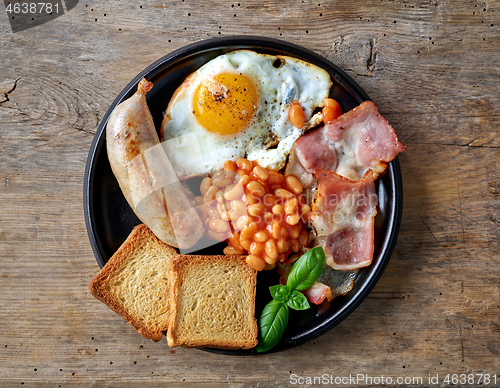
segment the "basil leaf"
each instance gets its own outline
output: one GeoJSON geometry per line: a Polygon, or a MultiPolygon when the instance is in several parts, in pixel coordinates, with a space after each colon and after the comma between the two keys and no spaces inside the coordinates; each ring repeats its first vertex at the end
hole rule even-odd
{"type": "Polygon", "coordinates": [[[286,302],[286,301],[289,297],[291,290],[288,286],[280,284],[279,285],[271,286],[270,289],[271,294],[274,300],[286,302]]]}
{"type": "Polygon", "coordinates": [[[325,254],[322,247],[316,247],[311,249],[310,249],[295,262],[287,280],[287,284],[291,289],[304,290],[310,287],[314,284],[321,274],[325,263],[325,254]]]}
{"type": "Polygon", "coordinates": [[[295,289],[294,289],[286,302],[289,307],[295,310],[305,310],[309,308],[310,306],[306,296],[299,291],[295,289]]]}
{"type": "Polygon", "coordinates": [[[263,309],[259,322],[259,340],[256,349],[259,352],[263,352],[268,350],[275,346],[280,340],[284,332],[288,322],[289,313],[289,309],[285,302],[272,300],[263,309]]]}

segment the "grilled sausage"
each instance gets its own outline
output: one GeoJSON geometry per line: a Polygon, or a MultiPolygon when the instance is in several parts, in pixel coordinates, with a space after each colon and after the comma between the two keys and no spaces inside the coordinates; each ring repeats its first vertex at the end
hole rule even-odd
{"type": "Polygon", "coordinates": [[[146,94],[154,85],[143,78],[139,83],[137,92],[131,97],[117,106],[110,116],[106,130],[106,137],[108,158],[113,172],[127,201],[139,219],[149,227],[159,239],[170,245],[184,249],[192,247],[203,235],[203,226],[198,214],[192,203],[188,190],[178,180],[159,140],[152,117],[146,102],[146,94]]]}

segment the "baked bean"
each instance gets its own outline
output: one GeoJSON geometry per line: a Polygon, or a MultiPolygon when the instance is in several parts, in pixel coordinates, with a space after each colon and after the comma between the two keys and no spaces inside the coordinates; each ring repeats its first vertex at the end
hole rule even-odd
{"type": "Polygon", "coordinates": [[[307,231],[303,230],[302,230],[299,235],[298,240],[300,245],[303,246],[307,246],[309,241],[309,237],[307,231]]]}
{"type": "Polygon", "coordinates": [[[290,233],[290,238],[293,239],[297,239],[299,237],[300,233],[299,227],[297,225],[293,225],[291,228],[290,233]]]}
{"type": "Polygon", "coordinates": [[[279,253],[283,253],[287,248],[287,242],[284,238],[277,240],[276,246],[279,253]]]}
{"type": "Polygon", "coordinates": [[[224,248],[223,253],[226,255],[242,255],[244,252],[244,250],[240,250],[230,245],[229,245],[224,248]]]}
{"type": "Polygon", "coordinates": [[[264,230],[259,230],[254,236],[254,240],[258,242],[266,242],[268,239],[268,235],[266,231],[264,230]]]}
{"type": "Polygon", "coordinates": [[[284,200],[288,200],[294,197],[292,193],[291,192],[287,190],[282,188],[279,188],[274,191],[274,195],[278,198],[284,200]]]}
{"type": "Polygon", "coordinates": [[[245,174],[240,177],[240,182],[241,182],[243,186],[245,186],[251,181],[250,177],[246,174],[245,174]]]}
{"type": "Polygon", "coordinates": [[[237,170],[237,174],[240,178],[244,176],[248,175],[248,171],[247,171],[243,169],[239,168],[237,170]]]}
{"type": "Polygon", "coordinates": [[[269,174],[266,169],[258,165],[253,168],[253,173],[257,178],[258,179],[262,181],[267,181],[269,178],[269,174]]]}
{"type": "Polygon", "coordinates": [[[267,223],[268,223],[272,222],[273,218],[273,214],[270,212],[265,212],[263,216],[264,221],[267,223]]]}
{"type": "Polygon", "coordinates": [[[211,219],[215,219],[220,218],[220,214],[217,210],[217,209],[212,207],[208,207],[207,210],[207,214],[211,219]]]}
{"type": "Polygon", "coordinates": [[[254,236],[258,229],[257,224],[253,222],[250,222],[246,227],[242,229],[240,233],[241,237],[248,238],[254,236]]]}
{"type": "MultiPolygon", "coordinates": [[[[231,235],[228,239],[228,243],[234,247],[235,249],[242,250],[246,250],[244,249],[240,242],[240,234],[237,232],[232,234],[231,235]]],[[[249,244],[248,247],[250,244],[249,242],[249,244]]]]}
{"type": "Polygon", "coordinates": [[[229,228],[229,223],[220,219],[213,219],[209,221],[209,228],[218,233],[226,232],[229,228]]]}
{"type": "Polygon", "coordinates": [[[277,201],[276,197],[272,194],[268,193],[266,193],[263,198],[262,202],[268,207],[271,207],[275,205],[277,201]]]}
{"type": "Polygon", "coordinates": [[[281,230],[283,229],[285,229],[280,227],[279,223],[276,223],[272,224],[272,236],[276,241],[281,235],[281,230]]]}
{"type": "Polygon", "coordinates": [[[275,260],[278,256],[278,252],[275,241],[273,240],[268,240],[265,244],[265,249],[266,255],[270,258],[275,260]]]}
{"type": "Polygon", "coordinates": [[[291,248],[293,252],[298,252],[300,248],[300,245],[298,240],[295,239],[291,241],[291,248]]]}
{"type": "Polygon", "coordinates": [[[259,216],[265,209],[265,205],[261,203],[256,203],[258,204],[254,204],[248,207],[248,214],[255,217],[255,216],[259,216]]]}
{"type": "Polygon", "coordinates": [[[199,206],[203,205],[204,201],[203,202],[203,197],[199,196],[196,196],[194,200],[196,206],[201,207],[199,206]]]}
{"type": "Polygon", "coordinates": [[[301,212],[304,217],[307,217],[309,214],[311,210],[310,206],[309,206],[305,204],[301,206],[301,212]]]}
{"type": "Polygon", "coordinates": [[[224,198],[227,199],[226,196],[227,192],[228,193],[234,188],[235,184],[232,184],[232,183],[228,185],[223,188],[221,188],[223,192],[224,198]]]}
{"type": "Polygon", "coordinates": [[[223,214],[222,213],[227,211],[227,208],[226,210],[225,205],[223,208],[223,204],[218,202],[215,203],[217,203],[216,205],[216,209],[219,214],[223,214]]]}
{"type": "Polygon", "coordinates": [[[227,171],[232,171],[236,172],[238,167],[236,163],[230,160],[228,160],[224,162],[223,169],[227,171]]]}
{"type": "Polygon", "coordinates": [[[286,215],[286,221],[289,225],[293,225],[294,226],[299,222],[300,218],[301,217],[297,214],[286,215]]]}
{"type": "Polygon", "coordinates": [[[222,220],[232,222],[230,221],[235,221],[237,220],[239,216],[235,213],[231,211],[226,211],[221,214],[220,217],[222,220]]]}
{"type": "Polygon", "coordinates": [[[243,196],[244,192],[242,182],[235,184],[227,187],[224,191],[224,198],[229,201],[239,199],[243,196]]]}
{"type": "Polygon", "coordinates": [[[276,260],[269,257],[270,256],[264,255],[263,258],[266,264],[266,268],[268,264],[269,265],[275,264],[276,260]]]}
{"type": "Polygon", "coordinates": [[[298,178],[292,175],[289,175],[285,177],[285,186],[288,190],[297,195],[301,194],[303,190],[303,187],[298,178]]]}
{"type": "Polygon", "coordinates": [[[231,208],[232,211],[240,215],[246,215],[247,213],[247,209],[246,205],[244,201],[235,199],[236,200],[232,200],[230,204],[231,208]]]}
{"type": "Polygon", "coordinates": [[[251,243],[249,250],[252,255],[254,255],[258,256],[264,249],[264,244],[259,242],[254,241],[254,242],[251,243]]]}
{"type": "Polygon", "coordinates": [[[245,250],[249,251],[252,241],[249,239],[240,238],[240,244],[245,250]]]}
{"type": "Polygon", "coordinates": [[[258,271],[262,271],[264,268],[266,264],[264,260],[263,261],[260,257],[253,255],[248,255],[246,259],[247,264],[254,269],[258,271]]]}
{"type": "Polygon", "coordinates": [[[220,175],[218,176],[214,176],[212,179],[212,185],[218,186],[220,188],[224,188],[233,183],[233,179],[230,178],[230,177],[223,175],[224,176],[220,175]]]}
{"type": "Polygon", "coordinates": [[[285,212],[284,206],[283,206],[279,204],[278,205],[274,205],[272,208],[272,213],[276,215],[283,215],[285,212]]]}
{"type": "Polygon", "coordinates": [[[217,191],[215,195],[215,199],[220,203],[226,202],[224,200],[224,194],[223,190],[218,190],[220,191],[217,191]]]}
{"type": "Polygon", "coordinates": [[[281,227],[280,230],[280,234],[281,238],[285,238],[284,239],[288,238],[290,234],[287,228],[285,227],[281,227]]]}
{"type": "Polygon", "coordinates": [[[326,124],[331,122],[343,114],[343,113],[342,109],[337,101],[333,99],[329,98],[328,98],[324,100],[324,108],[322,109],[323,121],[326,124]]]}
{"type": "Polygon", "coordinates": [[[241,216],[237,219],[236,224],[237,230],[241,231],[244,227],[245,228],[248,223],[249,219],[249,217],[245,215],[241,216]]]}
{"type": "Polygon", "coordinates": [[[281,185],[284,179],[283,175],[276,171],[271,170],[270,172],[269,170],[269,178],[268,183],[272,186],[277,185],[281,185]]]}
{"type": "Polygon", "coordinates": [[[251,171],[253,166],[252,167],[252,163],[249,160],[242,158],[238,159],[237,158],[236,164],[239,168],[246,171],[247,173],[251,171]]]}
{"type": "Polygon", "coordinates": [[[248,194],[245,194],[244,199],[247,203],[249,205],[258,204],[256,203],[261,203],[261,198],[256,196],[254,196],[250,193],[246,193],[248,194]]]}
{"type": "Polygon", "coordinates": [[[293,103],[290,107],[288,111],[288,117],[293,126],[294,126],[299,129],[303,127],[305,122],[305,115],[299,103],[293,103]]]}
{"type": "Polygon", "coordinates": [[[211,184],[211,178],[209,177],[205,177],[202,181],[200,185],[200,190],[202,195],[206,193],[210,188],[211,184]]]}
{"type": "Polygon", "coordinates": [[[253,196],[258,197],[263,197],[265,194],[266,193],[264,188],[259,182],[255,181],[252,181],[248,183],[246,187],[247,189],[253,196]]]}
{"type": "Polygon", "coordinates": [[[224,172],[226,176],[227,177],[234,181],[237,181],[237,173],[236,171],[228,170],[224,170],[224,172]]]}
{"type": "Polygon", "coordinates": [[[286,214],[289,215],[293,214],[297,212],[298,202],[297,198],[292,198],[286,202],[284,209],[286,214]]]}
{"type": "Polygon", "coordinates": [[[211,201],[215,199],[214,192],[211,186],[203,195],[202,197],[203,199],[203,203],[206,203],[211,201]]]}

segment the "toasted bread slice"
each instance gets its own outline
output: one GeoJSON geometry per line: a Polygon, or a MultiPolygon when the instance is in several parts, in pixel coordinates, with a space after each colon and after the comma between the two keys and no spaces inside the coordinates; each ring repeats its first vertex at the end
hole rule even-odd
{"type": "Polygon", "coordinates": [[[159,240],[146,225],[142,224],[135,227],[126,240],[89,284],[90,293],[126,320],[130,324],[144,337],[155,341],[159,341],[167,329],[170,316],[169,292],[170,288],[169,267],[171,259],[178,254],[175,249],[159,240]]]}
{"type": "Polygon", "coordinates": [[[200,256],[178,255],[171,263],[170,271],[172,284],[170,291],[171,318],[167,334],[168,345],[172,347],[180,345],[199,347],[212,347],[228,349],[249,348],[256,346],[258,330],[255,315],[256,271],[246,264],[245,256],[200,256]]]}

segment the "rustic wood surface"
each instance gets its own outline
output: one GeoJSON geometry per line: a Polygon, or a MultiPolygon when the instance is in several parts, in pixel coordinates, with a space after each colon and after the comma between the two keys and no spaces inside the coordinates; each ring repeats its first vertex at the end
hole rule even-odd
{"type": "Polygon", "coordinates": [[[295,377],[367,375],[423,379],[407,382],[406,386],[429,386],[429,376],[439,375],[438,385],[446,386],[445,375],[487,373],[500,384],[500,103],[500,1],[389,0],[331,1],[183,0],[128,2],[111,1],[81,1],[68,13],[48,23],[13,34],[4,7],[0,7],[0,303],[0,386],[79,386],[193,385],[204,381],[204,386],[289,386],[295,377]],[[288,351],[261,357],[230,357],[192,349],[169,349],[165,340],[155,344],[139,336],[129,325],[88,294],[87,284],[98,270],[85,230],[82,201],[85,162],[97,125],[114,98],[129,81],[152,62],[175,49],[208,37],[250,34],[282,39],[311,49],[340,66],[362,86],[393,126],[408,150],[399,157],[404,181],[404,209],[399,239],[387,269],[369,297],[344,322],[316,340],[288,351]]]}

